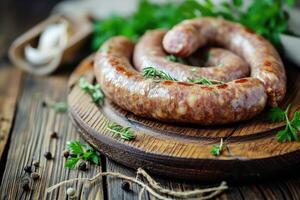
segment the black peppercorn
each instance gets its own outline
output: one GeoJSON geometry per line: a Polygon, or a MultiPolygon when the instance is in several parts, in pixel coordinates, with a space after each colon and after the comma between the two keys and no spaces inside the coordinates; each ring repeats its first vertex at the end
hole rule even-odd
{"type": "Polygon", "coordinates": [[[58,136],[57,132],[53,131],[50,136],[51,138],[56,139],[58,138],[58,136]]]}
{"type": "Polygon", "coordinates": [[[53,159],[52,158],[52,154],[49,152],[45,152],[44,155],[47,160],[53,159]]]}
{"type": "Polygon", "coordinates": [[[25,172],[30,174],[32,171],[32,167],[29,165],[28,165],[24,167],[24,170],[25,172]]]}
{"type": "Polygon", "coordinates": [[[83,161],[79,163],[78,169],[82,171],[86,171],[87,170],[87,166],[85,162],[83,161]]]}
{"type": "Polygon", "coordinates": [[[35,172],[34,171],[31,175],[31,178],[34,180],[38,180],[40,177],[39,173],[35,172]]]}
{"type": "Polygon", "coordinates": [[[125,181],[123,181],[121,187],[124,191],[130,191],[130,186],[129,182],[125,181]]]}
{"type": "Polygon", "coordinates": [[[64,150],[63,152],[63,156],[66,158],[67,158],[71,155],[70,154],[68,150],[64,150]]]}
{"type": "Polygon", "coordinates": [[[29,185],[30,181],[27,179],[23,179],[21,183],[21,186],[24,191],[29,191],[30,190],[30,186],[29,185]]]}
{"type": "Polygon", "coordinates": [[[43,106],[41,107],[46,107],[47,105],[48,104],[44,101],[42,101],[41,105],[43,106]]]}

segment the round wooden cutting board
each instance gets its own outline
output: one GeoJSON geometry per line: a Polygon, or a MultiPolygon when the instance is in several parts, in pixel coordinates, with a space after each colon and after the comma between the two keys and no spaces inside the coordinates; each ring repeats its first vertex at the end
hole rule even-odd
{"type": "MultiPolygon", "coordinates": [[[[93,84],[95,80],[92,67],[93,61],[93,55],[82,62],[72,75],[69,82],[69,91],[68,100],[70,117],[84,139],[103,154],[120,163],[135,169],[141,167],[151,173],[179,178],[210,181],[215,180],[241,180],[267,176],[291,169],[291,168],[300,162],[300,142],[294,142],[279,143],[276,139],[276,132],[284,127],[284,123],[271,123],[267,121],[265,113],[249,121],[225,126],[203,127],[204,126],[169,124],[142,118],[121,109],[106,99],[104,105],[100,106],[93,103],[90,96],[79,88],[77,81],[82,75],[93,84]],[[124,141],[106,128],[110,122],[115,122],[123,126],[130,126],[136,136],[135,140],[124,141]],[[216,157],[210,154],[213,144],[219,144],[222,137],[225,145],[221,156],[216,157]]],[[[300,71],[292,67],[288,71],[288,93],[281,107],[285,108],[290,102],[292,105],[290,115],[300,108],[300,71]]]]}

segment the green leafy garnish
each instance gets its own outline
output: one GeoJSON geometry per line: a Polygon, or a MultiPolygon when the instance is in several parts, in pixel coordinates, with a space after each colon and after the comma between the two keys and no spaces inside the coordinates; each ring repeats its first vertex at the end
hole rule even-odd
{"type": "Polygon", "coordinates": [[[153,67],[145,67],[147,68],[143,68],[143,76],[146,78],[152,78],[159,81],[164,80],[166,80],[177,81],[177,80],[168,74],[160,70],[156,69],[153,67]]]}
{"type": "Polygon", "coordinates": [[[210,153],[215,156],[218,156],[222,153],[223,149],[223,139],[222,137],[219,145],[213,145],[212,149],[211,149],[210,153]]]}
{"type": "Polygon", "coordinates": [[[67,102],[66,102],[60,101],[62,102],[56,102],[48,105],[48,106],[57,112],[58,112],[62,113],[67,111],[68,107],[68,106],[67,102]]]}
{"type": "Polygon", "coordinates": [[[135,137],[134,132],[130,130],[130,127],[124,127],[120,125],[115,123],[112,123],[108,125],[107,129],[117,134],[118,137],[119,135],[122,139],[127,140],[131,140],[135,139],[135,137]]]}
{"type": "Polygon", "coordinates": [[[70,153],[70,155],[67,159],[65,165],[66,168],[74,169],[75,168],[77,163],[81,160],[89,161],[91,163],[98,165],[100,164],[100,157],[99,153],[94,150],[93,148],[86,144],[83,144],[78,141],[74,140],[75,141],[68,141],[66,145],[70,153]]]}
{"type": "Polygon", "coordinates": [[[299,141],[298,133],[300,132],[300,111],[295,112],[292,120],[290,120],[288,116],[290,107],[290,105],[289,104],[285,111],[280,108],[273,108],[269,111],[268,115],[268,119],[273,122],[280,122],[285,120],[286,124],[285,128],[284,129],[277,132],[277,138],[278,142],[295,141],[299,141]]]}
{"type": "Polygon", "coordinates": [[[88,82],[84,77],[81,77],[78,83],[80,88],[87,93],[90,94],[91,98],[92,98],[93,102],[98,103],[103,103],[104,101],[105,96],[101,89],[99,84],[93,85],[88,82]]]}
{"type": "Polygon", "coordinates": [[[167,55],[166,58],[167,60],[175,62],[179,62],[177,57],[173,55],[167,55]]]}
{"type": "Polygon", "coordinates": [[[208,79],[204,77],[198,77],[194,79],[189,79],[189,82],[197,84],[206,85],[211,85],[220,84],[224,84],[224,82],[210,79],[208,79]]]}
{"type": "Polygon", "coordinates": [[[202,16],[218,16],[228,20],[238,22],[260,34],[270,40],[275,46],[279,46],[280,42],[280,34],[288,31],[288,19],[289,17],[285,7],[294,5],[294,0],[254,0],[249,4],[244,0],[232,0],[231,3],[226,0],[222,0],[217,4],[210,0],[207,0],[199,2],[194,0],[183,1],[179,3],[175,3],[172,1],[162,4],[151,3],[147,0],[141,0],[137,10],[131,16],[125,17],[117,15],[113,15],[103,20],[95,22],[92,44],[93,49],[96,50],[109,38],[116,35],[123,35],[128,37],[133,40],[137,40],[146,31],[150,29],[163,28],[169,29],[178,23],[184,20],[202,16]]]}

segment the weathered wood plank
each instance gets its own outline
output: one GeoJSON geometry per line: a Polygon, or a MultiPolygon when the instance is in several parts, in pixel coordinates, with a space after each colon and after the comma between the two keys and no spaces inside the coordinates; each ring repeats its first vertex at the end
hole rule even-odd
{"type": "MultiPolygon", "coordinates": [[[[0,189],[1,199],[42,199],[46,197],[46,199],[66,199],[66,187],[62,187],[47,195],[45,193],[46,188],[64,180],[77,177],[91,177],[101,171],[101,167],[92,166],[87,172],[81,172],[77,170],[68,170],[64,168],[64,159],[61,152],[64,150],[66,141],[70,140],[79,139],[78,135],[70,122],[66,113],[60,114],[47,107],[41,106],[43,100],[47,99],[56,101],[60,100],[64,100],[67,93],[67,78],[63,76],[57,76],[37,78],[30,76],[26,76],[23,85],[21,97],[19,101],[15,123],[13,128],[6,166],[0,189]],[[29,192],[24,192],[20,187],[20,183],[24,174],[23,167],[32,163],[33,160],[39,160],[40,166],[36,171],[41,174],[41,179],[35,182],[30,185],[31,189],[29,192]],[[45,151],[50,151],[55,159],[48,161],[43,155],[45,151]],[[59,139],[50,139],[50,135],[52,131],[56,131],[59,135],[59,139]]],[[[102,181],[99,180],[96,185],[90,188],[86,185],[76,183],[68,185],[77,188],[78,196],[82,199],[102,199],[103,195],[102,186],[102,181]]]]}
{"type": "MultiPolygon", "coordinates": [[[[300,178],[299,174],[292,178],[285,180],[266,180],[262,182],[247,183],[243,183],[239,184],[229,185],[229,189],[216,198],[218,199],[225,200],[260,199],[276,200],[281,199],[300,199],[299,193],[300,195],[299,187],[300,189],[300,178]]],[[[138,199],[138,187],[134,185],[130,188],[134,191],[132,192],[127,192],[121,189],[122,180],[113,178],[107,178],[107,190],[109,199],[117,199],[121,200],[138,199]]],[[[154,178],[163,186],[170,189],[182,191],[187,190],[210,186],[211,185],[203,183],[195,182],[184,182],[179,180],[173,179],[156,178],[158,177],[154,178]]],[[[106,164],[106,171],[122,173],[131,176],[136,176],[134,171],[116,163],[114,161],[107,159],[106,164]]],[[[155,199],[146,192],[142,199],[155,199]]]]}
{"type": "Polygon", "coordinates": [[[13,122],[14,115],[16,107],[16,104],[19,92],[21,80],[22,80],[22,72],[11,66],[7,64],[1,64],[0,67],[0,160],[2,160],[2,156],[5,148],[8,142],[10,130],[11,130],[11,126],[13,122]]]}

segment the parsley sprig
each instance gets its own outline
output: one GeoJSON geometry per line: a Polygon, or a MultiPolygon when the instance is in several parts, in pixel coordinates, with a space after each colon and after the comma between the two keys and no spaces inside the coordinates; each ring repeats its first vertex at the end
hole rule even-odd
{"type": "Polygon", "coordinates": [[[113,132],[119,136],[123,139],[128,141],[131,140],[135,139],[135,136],[133,131],[129,129],[131,128],[129,127],[124,127],[118,124],[114,123],[110,123],[110,125],[109,123],[107,129],[113,132]]]}
{"type": "Polygon", "coordinates": [[[68,141],[66,145],[68,150],[70,151],[70,155],[67,159],[65,165],[65,167],[70,169],[74,169],[79,161],[82,160],[88,161],[91,163],[98,165],[100,164],[100,157],[99,153],[94,150],[93,148],[86,144],[83,144],[78,141],[74,140],[75,141],[68,141]]]}
{"type": "Polygon", "coordinates": [[[217,156],[221,155],[221,154],[223,150],[223,139],[222,137],[219,145],[213,145],[211,150],[210,153],[215,156],[217,156]]]}
{"type": "Polygon", "coordinates": [[[299,141],[298,133],[300,132],[300,111],[297,111],[295,112],[292,120],[290,120],[288,116],[291,104],[290,106],[289,104],[285,110],[283,110],[279,107],[273,108],[271,109],[268,114],[268,119],[272,121],[273,122],[280,122],[285,121],[286,125],[284,129],[277,132],[277,139],[279,142],[294,141],[299,141]]]}
{"type": "Polygon", "coordinates": [[[95,22],[92,44],[93,49],[96,50],[109,38],[116,35],[124,35],[136,41],[146,31],[150,29],[163,28],[170,28],[183,20],[203,16],[218,16],[233,21],[238,22],[246,26],[267,38],[275,45],[279,47],[280,41],[280,34],[288,31],[288,20],[287,7],[293,6],[295,0],[252,0],[250,3],[245,0],[231,0],[233,1],[222,0],[217,4],[210,0],[200,1],[193,0],[183,1],[175,3],[172,1],[162,4],[153,3],[148,0],[141,0],[137,10],[130,16],[126,17],[119,15],[112,15],[105,19],[95,22]]]}
{"type": "Polygon", "coordinates": [[[98,103],[103,103],[104,101],[105,96],[101,89],[99,84],[93,85],[88,82],[84,77],[81,77],[78,83],[80,88],[87,93],[92,97],[93,102],[98,103]]]}
{"type": "Polygon", "coordinates": [[[62,113],[67,111],[68,107],[67,102],[61,101],[62,102],[57,102],[49,104],[47,105],[56,112],[62,113]]]}

